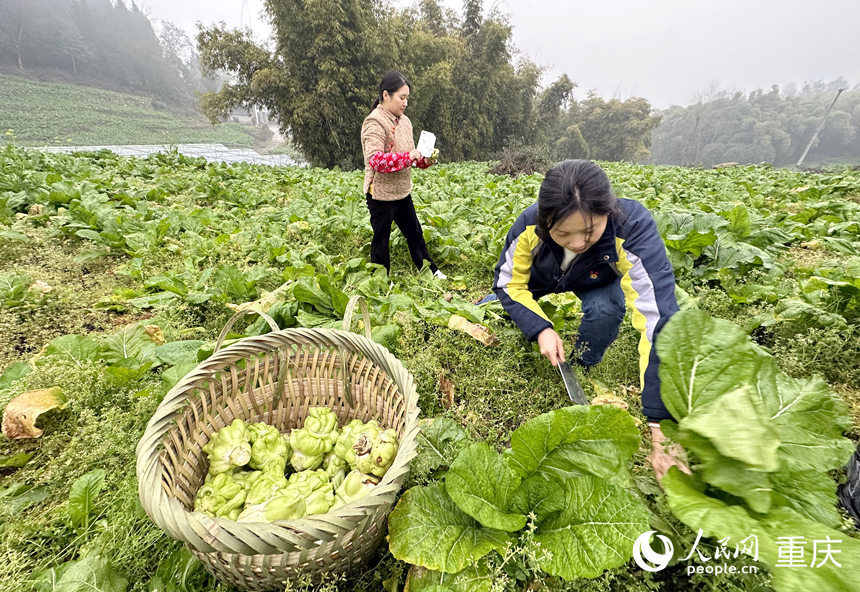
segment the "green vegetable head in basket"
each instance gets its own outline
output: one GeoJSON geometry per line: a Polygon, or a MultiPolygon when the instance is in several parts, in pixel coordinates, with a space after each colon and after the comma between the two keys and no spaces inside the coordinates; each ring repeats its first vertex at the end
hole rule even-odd
{"type": "Polygon", "coordinates": [[[375,439],[368,438],[368,432],[362,433],[353,448],[356,455],[356,468],[363,473],[381,478],[391,465],[398,451],[398,440],[396,431],[392,429],[386,429],[378,434],[375,439]]]}
{"type": "Polygon", "coordinates": [[[366,424],[358,419],[354,419],[344,427],[334,449],[336,455],[345,460],[351,468],[355,468],[356,462],[356,455],[353,448],[361,435],[366,433],[368,438],[372,441],[376,439],[381,431],[381,428],[376,420],[369,420],[366,424]]]}
{"type": "Polygon", "coordinates": [[[289,439],[285,434],[281,434],[275,427],[259,421],[248,426],[251,444],[251,454],[249,464],[251,468],[258,469],[277,475],[283,475],[290,452],[289,439]]]}
{"type": "Polygon", "coordinates": [[[234,419],[232,423],[213,434],[210,441],[201,448],[208,455],[210,463],[209,474],[217,474],[227,472],[247,464],[251,457],[250,435],[246,423],[239,419],[234,419]]]}
{"type": "Polygon", "coordinates": [[[335,500],[332,509],[334,509],[361,498],[368,494],[379,483],[379,478],[372,475],[363,474],[357,469],[349,473],[341,484],[339,485],[335,494],[335,500]]]}
{"type": "Polygon", "coordinates": [[[296,471],[315,469],[321,466],[325,454],[332,450],[339,436],[337,428],[337,417],[331,409],[325,408],[310,408],[303,428],[293,430],[290,435],[290,444],[292,451],[290,462],[296,471]]]}
{"type": "Polygon", "coordinates": [[[306,512],[305,496],[306,492],[299,489],[287,488],[282,493],[262,503],[248,506],[238,515],[237,520],[243,522],[271,522],[279,520],[297,519],[303,517],[306,512]]]}
{"type": "Polygon", "coordinates": [[[243,484],[238,482],[227,472],[217,474],[213,477],[199,489],[195,497],[194,506],[195,510],[211,516],[225,517],[232,520],[237,518],[246,499],[247,491],[243,484]]]}

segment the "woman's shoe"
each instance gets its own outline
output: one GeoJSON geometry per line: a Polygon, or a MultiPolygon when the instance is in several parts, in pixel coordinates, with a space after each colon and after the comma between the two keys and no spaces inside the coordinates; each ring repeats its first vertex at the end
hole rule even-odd
{"type": "Polygon", "coordinates": [[[442,271],[438,269],[432,273],[437,278],[441,280],[445,280],[448,278],[447,277],[442,271]]]}

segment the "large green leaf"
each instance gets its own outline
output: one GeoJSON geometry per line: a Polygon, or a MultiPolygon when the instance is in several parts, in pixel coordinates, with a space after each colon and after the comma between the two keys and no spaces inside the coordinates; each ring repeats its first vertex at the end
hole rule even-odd
{"type": "Polygon", "coordinates": [[[500,551],[511,541],[506,532],[486,528],[460,509],[447,494],[443,484],[436,483],[425,487],[413,487],[404,494],[389,517],[389,545],[392,555],[397,559],[438,571],[458,573],[493,550],[500,551]]]}
{"type": "Polygon", "coordinates": [[[665,327],[658,343],[663,400],[680,421],[674,436],[696,459],[693,468],[708,484],[745,501],[752,510],[763,513],[784,505],[826,524],[836,525],[834,486],[826,471],[843,466],[853,451],[853,444],[841,434],[850,427],[850,419],[845,403],[820,379],[807,380],[790,378],[778,369],[773,358],[752,343],[740,329],[725,321],[712,319],[696,311],[681,311],[665,327]]]}
{"type": "Polygon", "coordinates": [[[141,365],[148,361],[157,362],[154,352],[157,346],[142,325],[132,325],[124,328],[106,337],[102,342],[100,350],[100,358],[111,364],[128,361],[141,365]]]}
{"type": "Polygon", "coordinates": [[[789,460],[783,460],[784,464],[781,470],[769,476],[772,485],[775,504],[788,506],[808,518],[829,526],[836,528],[843,522],[837,507],[837,486],[828,473],[801,467],[789,460]]]}
{"type": "MultiPolygon", "coordinates": [[[[348,304],[349,298],[341,289],[334,285],[332,278],[326,275],[318,275],[317,279],[320,289],[331,299],[331,306],[338,317],[343,317],[348,304]]],[[[295,287],[300,288],[301,283],[295,287]]]]}
{"type": "Polygon", "coordinates": [[[548,516],[563,509],[565,502],[563,479],[555,476],[548,476],[544,474],[535,474],[525,479],[518,490],[513,495],[510,506],[512,510],[524,514],[534,513],[538,521],[545,519],[548,516]]]}
{"type": "Polygon", "coordinates": [[[126,592],[128,585],[128,580],[118,574],[107,559],[96,554],[64,565],[57,569],[53,569],[43,581],[39,589],[45,592],[126,592]],[[59,577],[55,575],[59,572],[59,577]]]}
{"type": "Polygon", "coordinates": [[[860,561],[860,541],[805,517],[788,507],[777,508],[760,517],[752,515],[740,505],[733,505],[704,493],[702,483],[672,467],[662,481],[673,514],[693,529],[702,529],[705,535],[718,539],[728,537],[736,544],[750,536],[754,536],[758,546],[758,559],[768,567],[773,577],[772,586],[779,592],[806,592],[818,590],[853,592],[856,588],[856,574],[860,561]],[[818,554],[815,567],[810,567],[811,558],[805,556],[803,565],[787,566],[786,537],[797,537],[804,540],[805,551],[811,553],[817,542],[833,541],[832,548],[838,550],[833,556],[839,567],[830,560],[818,566],[824,555],[818,554]]]}
{"type": "Polygon", "coordinates": [[[445,417],[435,417],[420,420],[419,424],[420,430],[417,437],[418,445],[416,464],[426,467],[432,471],[442,466],[450,466],[462,449],[471,442],[467,432],[452,419],[445,417]]]}
{"type": "Polygon", "coordinates": [[[697,461],[693,468],[709,484],[743,500],[756,512],[765,512],[769,510],[773,501],[771,473],[755,468],[740,460],[727,457],[721,454],[712,441],[694,432],[677,431],[677,435],[669,436],[670,430],[666,429],[666,435],[676,441],[681,442],[687,451],[694,454],[697,461]]]}
{"type": "Polygon", "coordinates": [[[463,511],[477,520],[486,527],[510,532],[518,531],[525,526],[526,518],[523,514],[509,512],[511,499],[522,479],[514,475],[501,456],[484,442],[475,442],[462,451],[450,467],[445,479],[447,493],[463,511]]]}
{"type": "Polygon", "coordinates": [[[22,467],[28,463],[35,453],[31,452],[21,452],[11,455],[0,455],[0,468],[18,468],[22,467]]]}
{"type": "Polygon", "coordinates": [[[670,234],[666,236],[665,243],[668,248],[683,252],[689,253],[694,257],[699,257],[704,248],[713,244],[717,240],[713,230],[705,231],[692,231],[688,234],[670,234]]]}
{"type": "Polygon", "coordinates": [[[587,476],[568,479],[564,484],[565,498],[564,509],[559,513],[539,523],[534,538],[553,556],[540,562],[541,568],[548,573],[570,580],[580,577],[596,577],[605,570],[624,565],[632,557],[633,544],[637,537],[648,529],[649,512],[642,502],[627,491],[596,477],[587,476]]]}
{"type": "Polygon", "coordinates": [[[0,489],[0,516],[15,516],[31,505],[38,503],[44,500],[49,496],[49,492],[46,486],[33,487],[23,483],[16,483],[6,488],[0,489]]]}
{"type": "Polygon", "coordinates": [[[769,357],[763,360],[755,381],[756,391],[764,410],[778,430],[781,443],[779,451],[798,465],[817,470],[828,470],[842,467],[853,452],[854,447],[850,440],[841,435],[851,427],[851,420],[847,405],[823,380],[817,377],[810,379],[793,379],[778,369],[774,360],[769,357]]]}
{"type": "Polygon", "coordinates": [[[764,251],[752,245],[742,242],[735,242],[726,238],[728,234],[718,238],[715,243],[704,249],[704,253],[713,259],[712,265],[716,270],[729,269],[742,269],[744,263],[759,266],[770,267],[773,263],[772,258],[764,251]]]}
{"type": "Polygon", "coordinates": [[[416,567],[410,569],[405,590],[409,592],[491,592],[493,582],[492,575],[486,564],[486,561],[479,561],[460,572],[453,574],[416,567]]]}
{"type": "Polygon", "coordinates": [[[771,419],[764,414],[761,402],[755,397],[753,388],[747,384],[698,406],[693,414],[687,416],[680,420],[679,425],[681,432],[694,432],[710,441],[719,452],[726,457],[741,461],[751,469],[770,472],[778,469],[777,451],[780,445],[777,430],[771,419]],[[743,430],[738,430],[739,425],[743,426],[743,430]]]}
{"type": "Polygon", "coordinates": [[[321,312],[328,312],[334,310],[334,307],[331,296],[318,286],[315,278],[301,277],[297,282],[293,289],[293,296],[296,301],[310,304],[317,310],[321,312]]]}
{"type": "Polygon", "coordinates": [[[373,327],[372,332],[372,340],[378,343],[390,351],[395,352],[397,351],[402,330],[399,325],[393,324],[387,324],[373,327]]]}
{"type": "Polygon", "coordinates": [[[562,480],[574,475],[591,475],[611,479],[625,473],[639,444],[640,434],[633,419],[627,412],[613,406],[574,406],[555,410],[532,419],[515,430],[511,438],[511,448],[507,457],[509,464],[516,474],[525,479],[536,478],[547,480],[551,478],[562,480]]]}
{"type": "Polygon", "coordinates": [[[719,213],[730,222],[727,228],[737,239],[743,239],[750,235],[752,231],[748,209],[742,205],[737,205],[731,210],[719,213]]]}
{"type": "Polygon", "coordinates": [[[85,363],[98,359],[98,345],[95,340],[88,337],[76,335],[66,335],[54,339],[49,342],[45,351],[45,355],[55,355],[65,357],[74,361],[78,366],[83,367],[85,363]]]}
{"type": "Polygon", "coordinates": [[[105,471],[101,469],[95,469],[78,478],[72,483],[69,496],[69,516],[72,526],[77,529],[85,529],[89,526],[90,517],[93,511],[93,503],[95,498],[104,486],[105,476],[105,471]]]}
{"type": "Polygon", "coordinates": [[[197,366],[197,362],[189,360],[187,361],[179,362],[178,364],[173,366],[161,374],[162,388],[166,391],[170,389],[178,383],[183,378],[197,366]]]}
{"type": "Polygon", "coordinates": [[[27,362],[15,362],[6,367],[6,368],[0,377],[0,389],[8,387],[14,382],[26,376],[32,372],[32,368],[27,362]]]}
{"type": "Polygon", "coordinates": [[[756,355],[747,335],[738,327],[728,321],[712,318],[704,312],[696,310],[686,310],[675,314],[661,332],[657,341],[657,349],[660,359],[661,399],[674,418],[680,421],[695,408],[749,383],[762,362],[761,357],[756,355]]]}
{"type": "Polygon", "coordinates": [[[198,350],[207,342],[199,340],[183,340],[165,343],[155,349],[153,353],[156,359],[166,364],[175,365],[181,362],[192,361],[196,362],[198,350]]]}

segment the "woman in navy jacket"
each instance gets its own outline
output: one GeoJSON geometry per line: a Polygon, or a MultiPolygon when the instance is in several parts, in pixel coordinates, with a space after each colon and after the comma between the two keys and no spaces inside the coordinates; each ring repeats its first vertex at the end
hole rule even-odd
{"type": "Polygon", "coordinates": [[[549,170],[540,188],[538,201],[523,211],[509,231],[495,272],[494,293],[529,341],[537,341],[541,352],[554,366],[565,359],[565,345],[536,301],[549,293],[572,292],[582,300],[583,317],[574,348],[577,363],[588,368],[600,362],[607,348],[616,338],[627,307],[631,308],[633,326],[642,334],[639,346],[643,412],[651,426],[653,447],[650,460],[659,479],[672,464],[682,464],[660,444],[665,440],[657,422],[671,417],[661,400],[655,340],[665,323],[678,309],[674,292],[675,278],[664,245],[650,212],[638,202],[617,198],[612,192],[608,177],[597,164],[583,160],[565,160],[549,170]]]}

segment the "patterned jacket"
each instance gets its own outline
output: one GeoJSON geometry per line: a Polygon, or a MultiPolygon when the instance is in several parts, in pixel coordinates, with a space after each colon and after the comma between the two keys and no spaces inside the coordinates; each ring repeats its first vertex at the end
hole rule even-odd
{"type": "Polygon", "coordinates": [[[569,292],[580,293],[620,280],[628,308],[632,310],[632,323],[641,335],[639,347],[643,413],[650,421],[671,417],[660,399],[659,363],[654,342],[665,323],[678,309],[674,291],[675,281],[673,270],[655,223],[649,211],[639,203],[628,199],[619,199],[622,215],[610,217],[603,235],[584,253],[576,257],[566,272],[561,271],[564,248],[551,240],[543,241],[536,235],[537,203],[530,206],[519,216],[509,231],[495,273],[494,290],[506,311],[530,341],[534,341],[540,332],[553,325],[538,304],[537,299],[551,293],[569,292]]]}
{"type": "Polygon", "coordinates": [[[374,200],[391,201],[405,198],[412,191],[411,167],[427,168],[428,164],[424,158],[414,163],[408,156],[409,152],[415,148],[412,124],[406,115],[396,117],[379,105],[364,120],[361,132],[361,140],[365,165],[364,194],[371,193],[374,200]]]}

